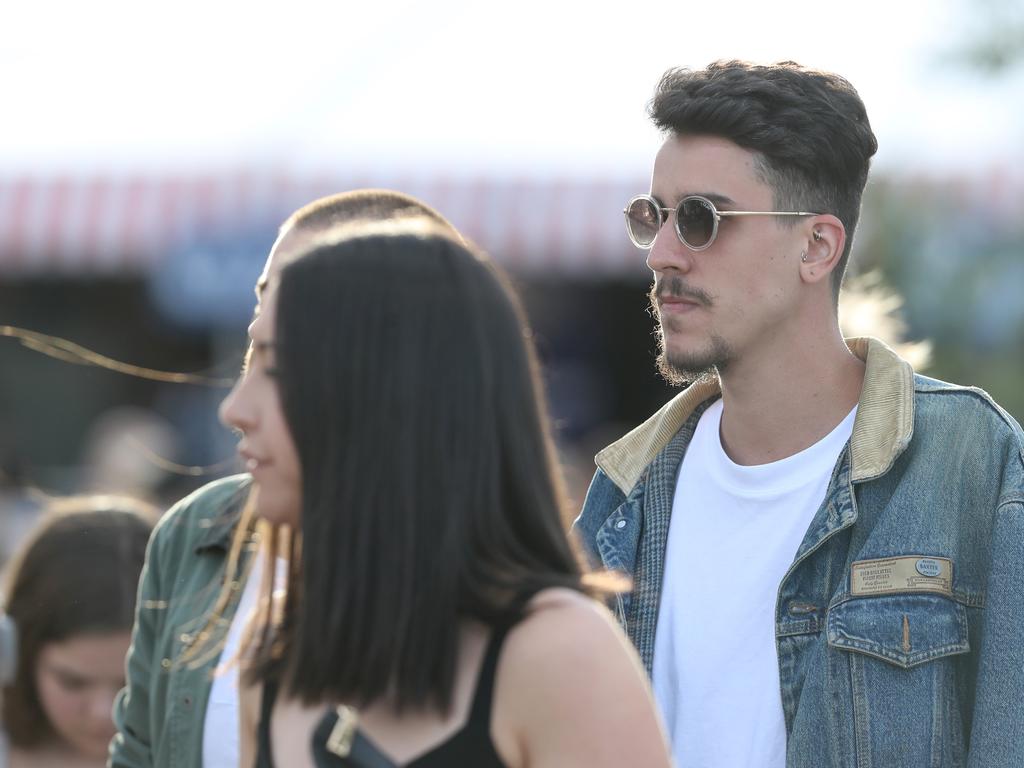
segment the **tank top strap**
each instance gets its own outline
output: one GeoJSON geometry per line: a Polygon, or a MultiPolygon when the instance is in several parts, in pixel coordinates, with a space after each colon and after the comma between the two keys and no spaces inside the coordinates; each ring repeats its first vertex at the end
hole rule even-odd
{"type": "Polygon", "coordinates": [[[493,629],[478,676],[476,688],[467,723],[468,730],[485,734],[489,733],[491,718],[495,677],[501,650],[507,635],[513,624],[505,623],[493,629]]]}
{"type": "Polygon", "coordinates": [[[526,606],[536,594],[536,589],[523,594],[513,601],[500,618],[493,626],[484,657],[478,675],[476,688],[467,723],[467,730],[478,733],[489,734],[490,728],[496,673],[501,651],[508,633],[524,618],[526,606]]]}

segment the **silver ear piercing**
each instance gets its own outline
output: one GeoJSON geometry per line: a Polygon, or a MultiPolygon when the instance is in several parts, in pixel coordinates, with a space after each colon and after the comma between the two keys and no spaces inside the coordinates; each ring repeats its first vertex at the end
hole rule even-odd
{"type": "Polygon", "coordinates": [[[819,231],[815,230],[813,232],[813,237],[814,241],[819,241],[823,238],[819,231]]]}

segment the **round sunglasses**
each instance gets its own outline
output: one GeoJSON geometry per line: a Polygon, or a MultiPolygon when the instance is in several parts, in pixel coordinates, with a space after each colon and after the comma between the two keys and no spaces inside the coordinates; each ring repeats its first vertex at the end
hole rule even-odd
{"type": "MultiPolygon", "coordinates": [[[[742,216],[815,216],[821,214],[808,212],[719,211],[711,200],[699,195],[690,195],[681,199],[675,209],[675,230],[680,241],[688,248],[694,251],[701,251],[711,246],[717,235],[719,223],[723,217],[742,216]]],[[[632,197],[624,210],[628,235],[635,246],[642,249],[650,248],[667,217],[674,209],[663,207],[653,196],[643,194],[632,197]]]]}

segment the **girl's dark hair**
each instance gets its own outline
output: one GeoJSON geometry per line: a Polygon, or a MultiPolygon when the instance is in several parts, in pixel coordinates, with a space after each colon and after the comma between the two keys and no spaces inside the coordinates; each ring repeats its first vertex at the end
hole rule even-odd
{"type": "Polygon", "coordinates": [[[771,189],[778,210],[829,212],[841,220],[847,232],[846,246],[833,277],[833,295],[837,298],[853,241],[871,158],[877,150],[877,141],[871,129],[864,104],[853,86],[839,75],[805,68],[791,61],[769,65],[757,65],[735,60],[714,62],[702,70],[670,69],[662,76],[648,110],[657,128],[675,135],[700,134],[722,137],[759,154],[760,176],[771,189]]]}
{"type": "Polygon", "coordinates": [[[14,682],[3,691],[3,721],[13,744],[28,749],[55,737],[41,705],[35,686],[35,671],[40,651],[48,644],[62,642],[78,635],[130,631],[133,623],[137,587],[148,539],[157,517],[155,509],[140,501],[115,496],[89,496],[68,499],[55,503],[13,559],[6,584],[6,612],[13,620],[18,630],[18,658],[14,682]]]}
{"type": "MultiPolygon", "coordinates": [[[[318,235],[328,240],[347,227],[392,221],[414,222],[419,220],[448,231],[458,239],[458,233],[440,213],[419,199],[402,192],[386,189],[365,188],[341,192],[316,199],[295,211],[279,228],[280,232],[299,232],[312,240],[318,235]]],[[[231,622],[224,619],[225,613],[237,598],[235,583],[247,580],[253,561],[241,555],[251,547],[254,539],[262,538],[271,557],[286,556],[294,541],[290,531],[285,535],[257,517],[254,504],[249,503],[247,487],[239,520],[232,535],[221,591],[212,610],[204,617],[204,626],[178,660],[196,669],[221,653],[231,622]]],[[[274,631],[270,618],[268,605],[258,607],[252,628],[263,636],[249,634],[243,635],[243,646],[251,650],[257,649],[274,631]]],[[[265,573],[268,588],[273,571],[265,573]]],[[[291,557],[290,570],[298,565],[291,557]]]]}
{"type": "Polygon", "coordinates": [[[302,464],[300,607],[289,589],[280,639],[282,682],[306,703],[331,699],[365,704],[386,694],[397,708],[428,706],[447,711],[451,703],[460,619],[472,618],[491,625],[502,620],[527,595],[550,585],[581,589],[581,567],[566,534],[561,483],[555,467],[533,349],[522,310],[504,278],[490,260],[445,233],[400,231],[383,234],[362,234],[310,252],[285,267],[279,279],[276,330],[276,357],[282,406],[302,464]]]}

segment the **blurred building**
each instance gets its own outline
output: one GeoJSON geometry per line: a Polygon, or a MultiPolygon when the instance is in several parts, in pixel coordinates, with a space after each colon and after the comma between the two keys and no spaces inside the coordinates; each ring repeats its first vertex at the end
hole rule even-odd
{"type": "MultiPolygon", "coordinates": [[[[647,179],[532,179],[385,177],[363,174],[308,176],[242,171],[229,175],[0,177],[0,322],[72,340],[110,357],[165,371],[208,371],[231,379],[238,371],[254,300],[253,286],[281,221],[296,207],[325,194],[369,185],[407,191],[434,206],[513,274],[534,324],[559,437],[579,496],[594,449],[646,416],[672,393],[655,375],[652,321],[646,311],[649,276],[642,253],[627,242],[620,215],[625,200],[647,187],[647,179]]],[[[1022,179],[1005,174],[966,180],[876,180],[869,186],[854,261],[877,270],[906,301],[906,327],[911,337],[935,340],[933,375],[986,386],[1021,417],[1024,337],[1022,179]],[[978,358],[1000,360],[977,377],[978,358]]],[[[90,482],[87,439],[101,414],[119,406],[147,409],[173,432],[161,445],[173,445],[174,455],[162,457],[184,465],[213,465],[232,455],[234,440],[215,420],[223,388],[158,383],[39,355],[6,338],[0,361],[0,425],[6,450],[32,480],[55,490],[75,490],[90,482]]],[[[207,478],[167,473],[160,491],[170,498],[207,478]]]]}

